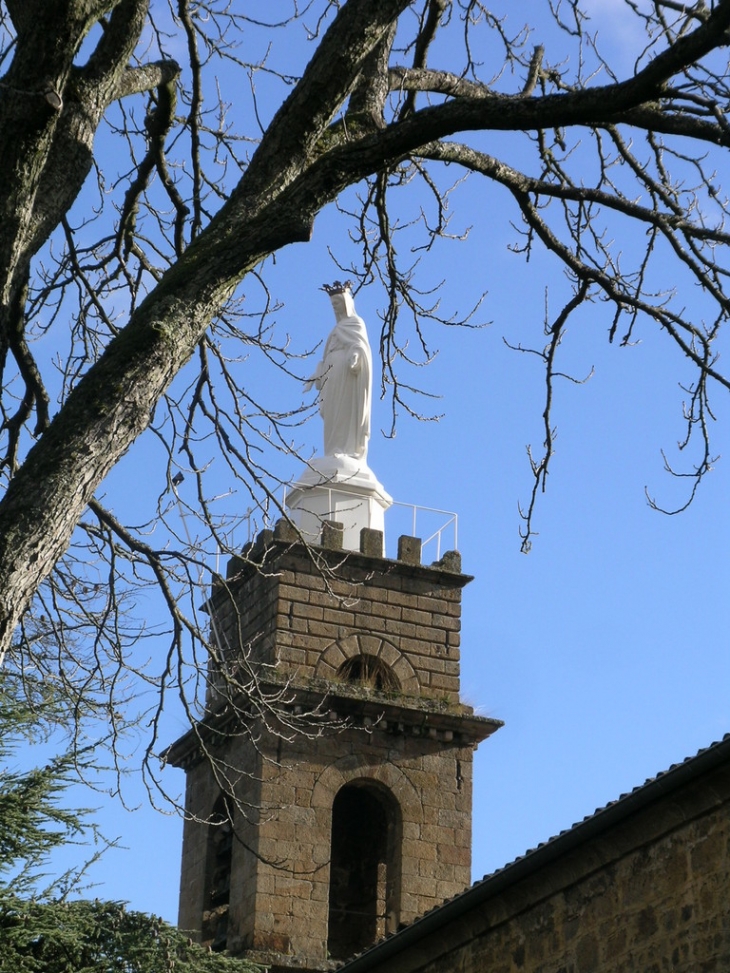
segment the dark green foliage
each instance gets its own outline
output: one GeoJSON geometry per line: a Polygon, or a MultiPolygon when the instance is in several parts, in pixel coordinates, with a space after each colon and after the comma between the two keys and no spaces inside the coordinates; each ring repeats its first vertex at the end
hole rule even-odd
{"type": "MultiPolygon", "coordinates": [[[[43,864],[52,849],[81,833],[83,828],[78,815],[58,807],[55,798],[64,787],[65,759],[53,759],[48,765],[22,773],[0,768],[0,873],[13,873],[9,881],[0,881],[0,896],[12,887],[16,893],[35,883],[37,868],[43,864]]],[[[0,761],[5,759],[4,746],[0,743],[0,761]]]]}
{"type": "Polygon", "coordinates": [[[67,753],[51,758],[45,766],[28,769],[19,769],[13,765],[21,746],[44,742],[54,730],[63,726],[63,711],[49,689],[38,683],[34,684],[25,679],[21,687],[19,678],[5,671],[0,678],[0,896],[32,894],[37,891],[39,878],[38,869],[43,867],[54,848],[83,836],[84,831],[94,831],[82,821],[85,811],[70,811],[59,806],[59,798],[69,782],[74,763],[83,760],[83,755],[67,753]]]}
{"type": "MultiPolygon", "coordinates": [[[[0,674],[0,973],[194,973],[251,973],[255,968],[248,963],[213,953],[192,943],[187,936],[153,916],[127,910],[122,903],[74,899],[74,882],[83,871],[83,866],[57,880],[44,891],[38,891],[51,851],[94,830],[83,820],[86,812],[65,810],[58,802],[71,777],[71,770],[81,756],[76,752],[51,759],[45,766],[27,771],[8,766],[22,743],[46,739],[50,731],[63,726],[63,711],[58,709],[51,693],[38,685],[19,702],[18,683],[8,673],[0,674]]],[[[83,862],[85,848],[79,850],[83,862]]]]}
{"type": "Polygon", "coordinates": [[[95,901],[25,902],[7,895],[0,902],[0,972],[5,973],[171,973],[253,973],[254,967],[241,960],[236,960],[211,952],[196,945],[183,934],[160,920],[142,913],[129,911],[120,903],[95,901]]]}

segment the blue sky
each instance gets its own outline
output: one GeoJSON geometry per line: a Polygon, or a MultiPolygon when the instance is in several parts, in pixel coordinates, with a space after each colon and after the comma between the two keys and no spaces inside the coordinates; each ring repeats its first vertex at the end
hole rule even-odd
{"type": "MultiPolygon", "coordinates": [[[[607,344],[608,312],[600,303],[588,305],[572,320],[561,358],[565,369],[589,382],[557,384],[553,420],[558,432],[547,493],[539,499],[535,524],[538,533],[529,556],[520,553],[518,504],[526,504],[532,486],[525,446],[541,447],[544,384],[537,359],[509,349],[506,342],[541,347],[543,319],[554,317],[570,293],[560,268],[537,249],[529,263],[511,251],[516,214],[499,192],[470,180],[452,199],[455,235],[473,227],[466,243],[452,241],[421,269],[421,283],[440,283],[446,312],[464,312],[485,292],[476,320],[486,324],[481,330],[431,329],[428,342],[439,352],[431,366],[407,376],[440,398],[423,403],[440,420],[423,423],[401,415],[394,439],[380,433],[390,425],[388,400],[375,402],[370,466],[396,500],[457,512],[464,571],[475,578],[463,594],[462,695],[479,713],[505,720],[505,727],[481,746],[475,761],[473,878],[481,877],[730,730],[730,669],[728,599],[730,532],[727,455],[730,430],[726,395],[716,394],[715,454],[721,456],[689,511],[669,518],[650,509],[643,490],[672,505],[678,496],[676,483],[663,472],[661,449],[676,457],[675,443],[683,436],[682,403],[690,373],[664,337],[645,324],[630,349],[607,344]]],[[[121,899],[175,921],[182,823],[177,816],[153,812],[131,779],[126,808],[100,794],[86,797],[107,836],[121,840],[90,873],[99,897],[121,899]]],[[[290,333],[302,350],[324,339],[333,322],[329,302],[318,286],[341,275],[329,252],[345,263],[359,258],[349,239],[347,221],[332,208],[319,218],[311,243],[290,248],[265,267],[267,283],[283,307],[275,315],[279,334],[290,333]]],[[[134,509],[150,446],[138,443],[103,488],[113,507],[134,509]]],[[[302,387],[292,378],[274,378],[253,360],[239,365],[248,387],[290,407],[303,401],[302,387]]],[[[382,294],[375,285],[358,294],[357,305],[376,346],[382,294]]],[[[316,416],[294,434],[305,453],[319,449],[321,430],[316,416]]],[[[272,451],[269,464],[283,480],[296,478],[300,462],[272,451]]],[[[637,242],[628,226],[610,227],[629,260],[637,242]]],[[[168,769],[171,789],[183,790],[183,772],[168,769]]],[[[185,727],[173,712],[169,715],[169,740],[185,727]]],[[[610,42],[618,48],[626,40],[617,21],[610,42]]],[[[607,1],[593,7],[600,19],[614,12],[607,1]]],[[[234,496],[227,502],[242,515],[246,499],[234,496]]],[[[672,282],[683,283],[668,261],[664,269],[672,282]]],[[[509,155],[518,149],[505,136],[499,144],[509,155]]],[[[526,4],[540,22],[541,3],[526,4]]],[[[232,485],[220,474],[220,493],[232,485]]],[[[686,303],[699,299],[688,290],[686,303]]]]}
{"type": "MultiPolygon", "coordinates": [[[[728,467],[721,458],[691,509],[669,518],[648,507],[644,486],[660,498],[674,490],[663,470],[660,449],[671,447],[681,433],[681,363],[651,336],[637,347],[622,350],[606,344],[604,331],[587,316],[576,357],[595,374],[585,385],[564,384],[556,399],[557,442],[548,491],[539,501],[536,524],[539,531],[529,555],[520,553],[518,504],[526,501],[531,486],[525,444],[539,444],[543,389],[539,369],[530,358],[508,349],[501,338],[515,339],[527,321],[541,322],[544,281],[524,280],[532,274],[513,256],[514,273],[487,307],[493,323],[480,331],[449,331],[439,335],[440,354],[423,379],[440,394],[438,423],[401,418],[394,440],[374,432],[369,464],[395,500],[457,512],[464,571],[474,576],[463,599],[462,693],[477,712],[504,720],[506,726],[480,747],[475,764],[473,876],[479,878],[730,730],[728,606],[730,519],[726,500],[728,467]]],[[[92,876],[102,884],[94,894],[129,900],[133,905],[175,919],[181,830],[178,818],[153,813],[142,804],[131,813],[113,803],[105,808],[101,825],[109,837],[119,835],[126,849],[108,852],[92,876]]],[[[314,340],[324,336],[332,324],[328,298],[306,282],[332,279],[326,248],[334,244],[326,224],[310,244],[279,260],[278,273],[295,281],[280,318],[293,331],[301,324],[314,340]]],[[[378,305],[363,291],[357,307],[372,329],[378,305]]],[[[319,449],[321,430],[316,416],[301,432],[302,440],[319,449]]],[[[726,453],[727,419],[719,408],[715,452],[726,453]]],[[[374,430],[389,423],[388,403],[375,404],[374,430]]],[[[134,475],[135,450],[128,458],[125,476],[134,475]]],[[[286,457],[272,458],[286,477],[286,457]]],[[[449,277],[447,288],[458,294],[458,280],[449,277]]],[[[300,464],[292,458],[289,476],[295,477],[300,464]]]]}

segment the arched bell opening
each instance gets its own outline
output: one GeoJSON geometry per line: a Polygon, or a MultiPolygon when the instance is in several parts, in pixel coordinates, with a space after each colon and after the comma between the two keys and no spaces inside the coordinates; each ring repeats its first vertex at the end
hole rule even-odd
{"type": "Polygon", "coordinates": [[[360,685],[366,688],[386,692],[396,692],[400,690],[400,683],[389,666],[382,659],[370,654],[364,653],[352,657],[343,663],[337,671],[337,676],[344,681],[360,685]]]}
{"type": "Polygon", "coordinates": [[[203,923],[203,942],[208,944],[213,951],[223,951],[227,945],[228,911],[229,907],[233,843],[233,812],[232,801],[228,797],[221,795],[215,803],[208,825],[203,923]]]}
{"type": "Polygon", "coordinates": [[[399,917],[401,867],[401,814],[398,802],[387,789],[370,780],[358,780],[341,787],[333,802],[329,898],[328,953],[334,959],[344,959],[356,953],[397,929],[399,917]]]}

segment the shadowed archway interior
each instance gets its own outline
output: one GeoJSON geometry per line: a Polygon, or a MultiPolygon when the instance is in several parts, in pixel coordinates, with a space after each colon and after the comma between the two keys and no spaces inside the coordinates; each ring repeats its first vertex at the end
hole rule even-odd
{"type": "Polygon", "coordinates": [[[349,682],[361,685],[367,688],[386,692],[399,690],[401,685],[389,666],[379,658],[373,655],[363,653],[348,659],[339,669],[337,673],[338,677],[349,682]]]}
{"type": "Polygon", "coordinates": [[[331,958],[340,959],[351,956],[397,928],[400,878],[400,810],[397,802],[390,792],[370,781],[362,780],[343,786],[333,802],[329,906],[328,951],[331,958]]]}

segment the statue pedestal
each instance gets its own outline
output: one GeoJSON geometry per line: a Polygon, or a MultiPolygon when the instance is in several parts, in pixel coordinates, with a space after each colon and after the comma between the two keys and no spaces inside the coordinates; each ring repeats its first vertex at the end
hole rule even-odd
{"type": "Polygon", "coordinates": [[[343,547],[348,550],[360,551],[360,532],[363,527],[384,531],[384,514],[393,501],[367,465],[347,456],[313,458],[303,474],[287,493],[286,504],[292,512],[292,519],[305,538],[313,543],[320,543],[323,521],[336,521],[342,523],[344,528],[343,547]]]}

